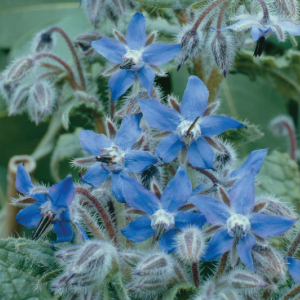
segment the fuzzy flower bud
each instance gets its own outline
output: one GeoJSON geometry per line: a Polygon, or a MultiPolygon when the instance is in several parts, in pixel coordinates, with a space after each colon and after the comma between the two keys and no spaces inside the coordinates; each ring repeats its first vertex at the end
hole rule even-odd
{"type": "Polygon", "coordinates": [[[285,278],[285,273],[286,275],[287,270],[285,262],[283,258],[278,251],[277,251],[272,247],[264,247],[256,245],[252,248],[253,259],[255,270],[259,273],[271,279],[275,279],[274,278],[278,279],[285,278]]]}
{"type": "Polygon", "coordinates": [[[33,84],[29,91],[28,108],[28,110],[32,118],[36,123],[37,126],[39,122],[45,113],[50,113],[52,110],[54,106],[55,102],[55,93],[53,87],[46,81],[37,81],[37,82],[33,84]]]}
{"type": "Polygon", "coordinates": [[[178,55],[178,64],[177,71],[179,70],[185,61],[189,58],[193,60],[199,54],[203,47],[203,42],[199,36],[197,30],[192,28],[184,33],[182,36],[181,41],[181,50],[179,54],[178,55]]]}
{"type": "Polygon", "coordinates": [[[97,286],[101,285],[118,260],[118,256],[116,248],[110,243],[101,241],[92,240],[80,245],[72,246],[58,252],[57,256],[65,272],[57,278],[53,283],[52,288],[56,290],[59,293],[64,293],[66,288],[70,288],[78,292],[85,291],[88,287],[92,290],[97,286]]]}
{"type": "Polygon", "coordinates": [[[219,296],[218,300],[240,300],[244,299],[244,298],[234,291],[230,290],[226,290],[226,291],[220,293],[219,296]]]}
{"type": "Polygon", "coordinates": [[[76,39],[76,43],[75,43],[79,51],[82,55],[87,56],[91,55],[94,51],[94,48],[89,44],[94,41],[101,39],[102,36],[96,32],[88,32],[90,33],[86,33],[79,35],[76,39]]]}
{"type": "Polygon", "coordinates": [[[28,86],[19,86],[21,87],[17,88],[10,101],[8,109],[9,113],[8,115],[10,116],[17,113],[21,112],[24,108],[26,101],[27,101],[29,88],[28,86]]]}
{"type": "Polygon", "coordinates": [[[203,287],[202,290],[201,294],[194,299],[195,300],[215,300],[215,293],[216,289],[215,282],[212,280],[208,281],[207,281],[203,287]]]}
{"type": "Polygon", "coordinates": [[[8,69],[6,72],[5,81],[6,83],[10,83],[14,82],[19,81],[25,77],[28,73],[34,66],[34,60],[30,58],[21,58],[23,59],[19,59],[13,63],[12,64],[8,69]]]}
{"type": "Polygon", "coordinates": [[[35,39],[34,46],[34,50],[37,52],[46,52],[50,51],[53,47],[54,46],[54,42],[52,34],[52,32],[47,31],[43,31],[43,32],[38,34],[35,39]]]}
{"type": "Polygon", "coordinates": [[[142,260],[143,256],[143,254],[139,252],[131,250],[127,250],[123,252],[118,253],[120,254],[119,255],[122,259],[124,261],[130,266],[132,267],[136,267],[138,263],[142,260]]]}
{"type": "Polygon", "coordinates": [[[176,249],[176,251],[179,257],[185,260],[187,260],[191,262],[198,262],[203,254],[205,246],[205,240],[202,232],[199,228],[195,226],[196,227],[191,227],[185,228],[182,232],[177,235],[176,240],[177,244],[176,249]]]}
{"type": "Polygon", "coordinates": [[[103,12],[105,7],[104,6],[104,2],[106,1],[100,0],[90,0],[90,2],[88,6],[86,7],[87,15],[91,23],[96,27],[99,25],[101,18],[103,12]]]}

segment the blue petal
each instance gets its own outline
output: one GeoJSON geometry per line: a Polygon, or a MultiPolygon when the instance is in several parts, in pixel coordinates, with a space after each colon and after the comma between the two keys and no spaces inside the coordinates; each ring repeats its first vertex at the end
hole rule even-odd
{"type": "Polygon", "coordinates": [[[181,45],[179,44],[171,45],[167,44],[155,43],[157,44],[152,44],[146,47],[143,52],[142,55],[142,60],[151,65],[157,66],[162,65],[167,63],[171,60],[179,53],[181,49],[181,45]]]}
{"type": "Polygon", "coordinates": [[[252,212],[255,204],[255,190],[254,192],[255,184],[254,186],[255,178],[256,174],[253,169],[249,172],[243,177],[237,180],[234,184],[232,188],[229,193],[230,202],[231,208],[234,212],[238,214],[247,215],[252,212]]]}
{"type": "Polygon", "coordinates": [[[86,151],[95,156],[99,156],[100,155],[103,148],[107,148],[111,147],[112,141],[109,139],[103,134],[97,134],[94,132],[90,130],[81,130],[79,136],[79,140],[82,148],[86,151]]]}
{"type": "Polygon", "coordinates": [[[190,181],[189,177],[185,169],[181,166],[180,166],[172,180],[169,182],[162,194],[160,199],[162,206],[162,208],[170,212],[174,212],[178,210],[181,206],[185,204],[192,192],[192,185],[190,181]]]}
{"type": "Polygon", "coordinates": [[[29,195],[30,190],[34,187],[33,186],[30,176],[24,166],[21,162],[18,166],[17,171],[15,185],[17,190],[22,193],[28,195],[29,195]]]}
{"type": "Polygon", "coordinates": [[[61,207],[65,207],[70,206],[72,202],[75,197],[75,189],[71,174],[70,176],[69,174],[65,179],[57,183],[51,187],[50,188],[48,194],[51,199],[51,204],[54,206],[61,207]]]}
{"type": "Polygon", "coordinates": [[[27,227],[28,228],[36,228],[40,221],[42,217],[41,214],[40,205],[39,203],[35,203],[33,204],[28,206],[19,211],[19,212],[16,217],[16,221],[21,224],[27,227]]]}
{"type": "Polygon", "coordinates": [[[147,168],[152,165],[158,162],[158,159],[147,151],[137,150],[131,150],[125,154],[125,166],[128,172],[136,173],[141,172],[142,172],[147,168]]]}
{"type": "Polygon", "coordinates": [[[294,280],[296,282],[299,284],[300,284],[300,260],[298,260],[288,256],[286,256],[286,260],[288,264],[288,266],[289,272],[291,276],[294,280]]]}
{"type": "Polygon", "coordinates": [[[180,107],[180,112],[186,119],[190,121],[194,121],[197,117],[201,117],[204,113],[206,109],[209,95],[207,88],[201,80],[196,76],[190,76],[188,80],[187,86],[182,99],[182,104],[180,107]]]}
{"type": "Polygon", "coordinates": [[[112,102],[114,101],[125,93],[133,84],[136,78],[136,73],[132,71],[124,69],[119,69],[112,75],[109,81],[109,85],[112,95],[112,102]]]}
{"type": "Polygon", "coordinates": [[[111,176],[112,188],[112,192],[117,200],[120,202],[124,203],[125,201],[125,199],[123,193],[123,180],[124,176],[122,176],[126,174],[127,173],[120,172],[116,174],[112,173],[111,176]]]}
{"type": "Polygon", "coordinates": [[[139,126],[140,121],[142,117],[141,113],[138,114],[130,115],[125,116],[122,121],[121,126],[116,135],[114,141],[115,144],[124,150],[126,150],[131,149],[134,144],[136,141],[141,135],[143,131],[142,130],[139,126]]]}
{"type": "Polygon", "coordinates": [[[251,30],[251,34],[253,39],[256,41],[262,36],[267,33],[271,30],[271,28],[259,27],[252,27],[251,30]]]}
{"type": "Polygon", "coordinates": [[[85,231],[81,225],[77,222],[74,222],[79,229],[82,235],[81,237],[83,241],[85,241],[89,240],[89,239],[85,231]]]}
{"type": "Polygon", "coordinates": [[[167,231],[163,234],[163,235],[159,241],[159,247],[160,251],[163,251],[167,253],[171,253],[175,251],[175,239],[176,233],[175,229],[171,229],[167,231]]]}
{"type": "Polygon", "coordinates": [[[141,83],[143,87],[147,90],[149,97],[151,97],[151,93],[154,80],[155,76],[155,74],[154,70],[150,67],[146,65],[145,66],[138,70],[137,74],[139,82],[141,83]]]}
{"type": "Polygon", "coordinates": [[[251,257],[251,251],[252,247],[256,244],[256,240],[253,234],[249,232],[245,238],[240,239],[237,245],[238,255],[239,253],[240,258],[245,265],[249,267],[252,271],[254,271],[252,255],[251,257]]]}
{"type": "Polygon", "coordinates": [[[137,180],[131,177],[126,178],[125,176],[123,179],[123,191],[125,198],[126,202],[132,207],[143,211],[148,214],[153,215],[160,207],[160,202],[158,198],[151,192],[143,187],[137,180]]]}
{"type": "Polygon", "coordinates": [[[175,217],[175,227],[177,230],[181,230],[186,227],[191,225],[195,225],[199,227],[200,229],[205,224],[206,220],[205,216],[203,214],[199,213],[190,212],[186,211],[178,211],[178,212],[175,217]]]}
{"type": "Polygon", "coordinates": [[[216,135],[218,135],[229,129],[245,128],[247,127],[243,124],[230,117],[215,115],[211,116],[206,116],[200,120],[200,123],[201,133],[203,136],[210,137],[216,135]]]}
{"type": "Polygon", "coordinates": [[[155,99],[151,99],[147,100],[139,100],[140,107],[143,113],[143,116],[148,124],[150,126],[159,130],[171,132],[176,130],[178,126],[181,121],[181,116],[176,110],[172,109],[166,107],[157,100],[155,99]]]}
{"type": "Polygon", "coordinates": [[[224,225],[229,217],[231,216],[231,212],[229,207],[224,203],[214,198],[205,196],[201,196],[197,195],[198,196],[192,196],[189,200],[189,202],[193,204],[198,208],[200,212],[204,214],[208,222],[215,225],[224,225]]]}
{"type": "Polygon", "coordinates": [[[289,22],[281,22],[280,25],[283,30],[283,31],[287,31],[290,34],[294,36],[299,36],[300,34],[300,25],[296,25],[289,22]]]}
{"type": "Polygon", "coordinates": [[[132,50],[139,50],[143,47],[144,47],[147,41],[146,28],[146,21],[143,15],[144,14],[142,14],[138,12],[132,17],[127,29],[126,36],[126,40],[128,47],[132,50]]]}
{"type": "Polygon", "coordinates": [[[234,243],[234,238],[230,237],[227,231],[224,227],[220,227],[214,234],[208,244],[204,255],[202,258],[203,261],[212,261],[217,259],[223,254],[231,249],[234,243]]]}
{"type": "Polygon", "coordinates": [[[252,213],[249,219],[249,220],[251,224],[251,231],[256,235],[260,237],[265,238],[272,237],[280,235],[284,233],[292,227],[298,220],[299,219],[292,219],[284,217],[278,216],[267,215],[259,213],[252,213]]]}
{"type": "Polygon", "coordinates": [[[171,133],[171,134],[162,140],[157,146],[155,150],[155,155],[160,158],[163,162],[169,162],[173,161],[182,148],[185,146],[183,142],[180,141],[178,135],[175,133],[171,133]]]}
{"type": "Polygon", "coordinates": [[[49,194],[45,193],[36,193],[29,195],[37,201],[37,202],[42,203],[46,202],[48,200],[47,195],[49,194]]]}
{"type": "Polygon", "coordinates": [[[264,149],[252,151],[248,157],[241,166],[230,173],[230,177],[233,178],[239,178],[243,176],[247,173],[253,168],[256,175],[260,170],[261,168],[266,155],[269,148],[265,148],[267,149],[264,149]]]}
{"type": "Polygon", "coordinates": [[[196,195],[201,191],[205,189],[206,184],[202,183],[201,183],[192,191],[192,195],[196,195]]]}
{"type": "Polygon", "coordinates": [[[105,181],[110,177],[110,172],[103,168],[100,163],[97,162],[89,168],[81,180],[82,182],[90,185],[96,188],[98,187],[105,181]]]}
{"type": "Polygon", "coordinates": [[[215,158],[215,154],[211,147],[205,139],[200,137],[201,138],[198,138],[196,142],[191,144],[189,148],[187,149],[188,159],[191,164],[196,167],[204,169],[212,169],[213,167],[213,162],[215,158]]]}
{"type": "Polygon", "coordinates": [[[126,47],[126,45],[122,42],[118,40],[110,39],[112,38],[103,37],[102,39],[98,40],[92,42],[91,45],[96,51],[107,59],[111,62],[117,64],[121,64],[122,62],[122,56],[127,52],[126,47]]]}
{"type": "Polygon", "coordinates": [[[155,232],[151,227],[151,221],[150,216],[146,215],[145,215],[138,218],[133,221],[128,225],[122,229],[121,230],[122,234],[131,241],[134,242],[141,242],[146,240],[152,236],[153,236],[155,232]]]}
{"type": "Polygon", "coordinates": [[[73,236],[73,230],[72,226],[69,221],[55,221],[53,224],[53,229],[57,236],[57,240],[52,244],[56,243],[65,242],[69,242],[72,240],[73,236]]]}

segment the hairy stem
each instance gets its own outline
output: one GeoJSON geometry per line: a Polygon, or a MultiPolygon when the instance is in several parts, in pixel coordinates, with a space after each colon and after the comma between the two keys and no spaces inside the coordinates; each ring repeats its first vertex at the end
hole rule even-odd
{"type": "Polygon", "coordinates": [[[299,293],[300,293],[300,285],[298,285],[298,286],[288,293],[288,294],[284,296],[283,300],[286,300],[291,299],[299,293]]]}
{"type": "Polygon", "coordinates": [[[265,22],[265,23],[269,21],[269,12],[266,2],[263,0],[258,0],[258,1],[260,4],[262,8],[263,12],[263,22],[265,22]]]}
{"type": "Polygon", "coordinates": [[[118,243],[116,233],[114,227],[108,214],[102,205],[97,199],[96,197],[95,197],[85,189],[77,187],[78,188],[75,188],[77,194],[80,194],[84,196],[92,203],[99,213],[107,229],[109,236],[114,244],[118,247],[118,243]]]}
{"type": "Polygon", "coordinates": [[[218,270],[215,277],[216,279],[220,277],[221,277],[221,276],[223,273],[226,266],[227,259],[228,257],[229,252],[230,251],[226,252],[222,255],[218,270]]]}
{"type": "Polygon", "coordinates": [[[297,142],[294,130],[293,129],[288,122],[283,121],[283,124],[284,126],[287,130],[289,138],[290,144],[290,153],[291,159],[296,160],[297,142]]]}
{"type": "Polygon", "coordinates": [[[214,66],[211,71],[208,79],[206,84],[207,88],[210,92],[209,95],[208,104],[214,102],[218,95],[221,84],[224,77],[223,74],[220,74],[218,68],[214,66]]]}
{"type": "Polygon", "coordinates": [[[208,14],[218,5],[225,0],[217,0],[213,2],[208,6],[207,7],[202,13],[196,21],[194,25],[193,24],[193,29],[196,30],[197,30],[200,24],[207,15],[208,14]]]}
{"type": "Polygon", "coordinates": [[[205,170],[194,166],[190,163],[188,161],[187,165],[191,168],[201,173],[207,177],[211,180],[213,184],[218,184],[220,183],[218,179],[212,174],[209,172],[205,170]]]}
{"type": "Polygon", "coordinates": [[[57,56],[49,53],[43,53],[35,56],[34,59],[36,61],[42,59],[49,58],[56,61],[62,65],[67,71],[69,73],[70,79],[70,83],[73,89],[76,90],[82,90],[82,88],[77,84],[75,76],[71,68],[67,63],[57,56]]]}
{"type": "Polygon", "coordinates": [[[82,67],[79,59],[74,47],[68,35],[59,27],[53,27],[48,30],[49,33],[53,32],[57,32],[63,37],[67,44],[71,52],[75,63],[77,68],[80,80],[81,86],[83,90],[86,90],[86,84],[85,79],[83,73],[82,67]]]}
{"type": "MultiPolygon", "coordinates": [[[[227,8],[228,8],[230,2],[229,1],[225,1],[222,6],[220,10],[217,22],[217,29],[221,29],[222,28],[222,24],[223,18],[227,8]]],[[[220,31],[217,32],[220,33],[220,31]]]]}
{"type": "Polygon", "coordinates": [[[288,248],[287,256],[291,256],[292,257],[295,253],[299,245],[300,241],[300,231],[299,231],[291,245],[289,249],[288,248]]]}
{"type": "Polygon", "coordinates": [[[197,262],[193,262],[192,265],[192,271],[194,283],[196,287],[199,287],[200,281],[199,275],[198,264],[197,262]]]}

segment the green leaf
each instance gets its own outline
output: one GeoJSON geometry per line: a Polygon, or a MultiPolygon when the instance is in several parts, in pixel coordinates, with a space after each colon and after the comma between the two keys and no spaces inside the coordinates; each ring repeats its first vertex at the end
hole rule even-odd
{"type": "Polygon", "coordinates": [[[135,0],[135,1],[145,5],[154,7],[159,8],[177,8],[175,9],[182,8],[186,8],[190,6],[195,3],[195,0],[176,0],[178,1],[170,0],[135,0]]]}
{"type": "Polygon", "coordinates": [[[250,124],[247,122],[242,122],[243,124],[247,126],[247,128],[239,129],[234,129],[228,130],[221,135],[221,136],[224,140],[228,141],[234,145],[235,146],[241,143],[244,144],[250,142],[252,142],[263,137],[264,135],[259,129],[256,125],[250,124]]]}
{"type": "Polygon", "coordinates": [[[49,292],[44,289],[42,291],[38,291],[34,290],[34,286],[37,279],[17,269],[13,268],[4,262],[0,261],[0,291],[1,299],[20,300],[41,300],[54,299],[49,292]]]}
{"type": "Polygon", "coordinates": [[[58,140],[55,148],[52,155],[51,160],[50,167],[52,176],[54,177],[56,181],[59,181],[60,179],[59,173],[59,169],[61,162],[67,159],[73,158],[81,156],[84,156],[84,152],[80,144],[79,139],[79,134],[81,130],[81,128],[77,128],[74,133],[69,133],[61,135],[58,140]]]}
{"type": "Polygon", "coordinates": [[[187,295],[190,296],[191,296],[196,293],[196,288],[192,284],[186,283],[180,283],[175,285],[171,288],[163,295],[162,300],[189,299],[189,297],[187,299],[187,295]],[[184,294],[185,296],[185,297],[183,296],[184,294]]]}
{"type": "Polygon", "coordinates": [[[1,261],[16,269],[20,270],[32,276],[40,276],[52,270],[59,269],[54,259],[54,251],[50,248],[50,243],[45,241],[37,242],[33,241],[23,238],[13,239],[15,238],[8,238],[6,239],[0,239],[0,261],[1,261]]]}
{"type": "Polygon", "coordinates": [[[299,209],[300,207],[300,176],[299,167],[297,163],[290,158],[288,154],[279,152],[275,150],[271,154],[266,157],[262,168],[258,175],[258,179],[261,183],[257,187],[258,192],[271,194],[280,199],[294,205],[299,209]]]}

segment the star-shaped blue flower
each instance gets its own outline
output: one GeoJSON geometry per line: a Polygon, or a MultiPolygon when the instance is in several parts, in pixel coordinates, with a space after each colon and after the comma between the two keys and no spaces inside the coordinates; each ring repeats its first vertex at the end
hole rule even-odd
{"type": "Polygon", "coordinates": [[[49,188],[47,191],[39,192],[37,188],[35,193],[31,193],[34,189],[30,176],[23,165],[19,163],[16,176],[16,187],[18,191],[34,199],[36,202],[24,208],[17,214],[16,218],[17,222],[29,228],[37,228],[42,220],[46,220],[44,226],[53,224],[53,229],[57,236],[57,241],[51,244],[62,242],[68,242],[72,240],[73,234],[73,229],[70,222],[74,222],[76,226],[81,230],[83,240],[89,239],[81,226],[74,220],[72,220],[70,209],[71,204],[75,197],[75,189],[71,175],[69,175],[63,180],[49,188]]]}
{"type": "Polygon", "coordinates": [[[158,159],[152,155],[148,151],[134,150],[132,148],[136,141],[142,134],[142,130],[138,125],[143,114],[139,113],[134,115],[128,115],[123,118],[120,128],[112,140],[108,139],[104,134],[97,134],[90,130],[82,130],[79,137],[82,148],[94,156],[88,163],[90,166],[88,170],[83,177],[82,181],[95,187],[99,187],[103,182],[111,178],[112,184],[112,191],[117,200],[124,203],[123,191],[122,193],[123,179],[128,176],[128,173],[138,173],[143,171],[150,166],[158,162],[158,159]]]}
{"type": "Polygon", "coordinates": [[[245,128],[245,125],[229,117],[217,115],[211,116],[205,114],[209,93],[203,82],[197,76],[190,76],[188,82],[179,111],[165,107],[157,99],[139,100],[140,105],[144,118],[150,126],[160,130],[170,132],[170,134],[159,143],[154,153],[165,162],[172,162],[183,147],[187,147],[187,153],[189,162],[196,167],[203,168],[213,168],[213,163],[215,156],[214,152],[205,138],[216,136],[229,129],[240,128],[245,128]]]}
{"type": "Polygon", "coordinates": [[[136,13],[132,18],[128,26],[126,34],[126,44],[124,39],[121,41],[105,37],[91,43],[92,47],[99,53],[111,62],[121,67],[112,75],[109,81],[109,85],[112,95],[112,101],[114,101],[125,93],[133,84],[137,79],[148,92],[150,96],[153,83],[155,76],[155,71],[156,67],[165,64],[175,57],[180,51],[181,46],[179,44],[173,45],[163,44],[159,43],[147,45],[146,25],[146,21],[142,13],[136,13]]]}
{"type": "Polygon", "coordinates": [[[296,282],[299,284],[300,284],[300,260],[298,260],[288,256],[285,257],[288,264],[288,266],[289,272],[291,276],[294,280],[296,282]]]}
{"type": "Polygon", "coordinates": [[[245,14],[247,15],[238,16],[234,18],[239,21],[234,24],[229,26],[221,29],[222,30],[231,29],[237,31],[239,31],[251,28],[251,34],[253,39],[258,42],[254,54],[255,57],[259,57],[262,53],[266,42],[269,36],[274,35],[281,41],[285,41],[286,32],[293,36],[300,36],[300,26],[290,21],[285,18],[281,19],[275,16],[270,15],[267,19],[263,18],[261,14],[253,15],[245,14]]]}
{"type": "Polygon", "coordinates": [[[252,247],[256,244],[256,240],[255,236],[262,238],[274,237],[282,234],[291,228],[298,219],[292,219],[279,216],[266,215],[261,213],[253,212],[255,201],[254,184],[256,172],[252,169],[249,173],[235,182],[229,193],[230,207],[221,201],[211,197],[201,196],[194,196],[189,201],[195,205],[205,216],[209,223],[220,226],[214,234],[208,244],[206,252],[202,259],[204,261],[211,261],[215,260],[224,253],[228,251],[236,244],[237,250],[241,260],[247,266],[253,271],[253,262],[251,254],[252,247]]]}
{"type": "Polygon", "coordinates": [[[190,225],[196,225],[200,227],[207,221],[202,214],[179,210],[190,198],[192,191],[192,186],[190,180],[186,171],[183,167],[179,167],[173,179],[168,184],[162,194],[160,200],[155,194],[144,188],[135,178],[126,178],[123,190],[126,202],[132,207],[145,213],[142,216],[133,221],[127,226],[121,230],[122,234],[128,238],[131,242],[139,242],[144,241],[155,235],[159,242],[159,249],[169,253],[175,250],[174,243],[174,239],[176,231],[190,225]]]}

